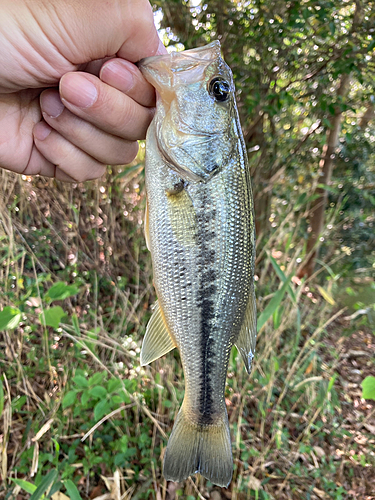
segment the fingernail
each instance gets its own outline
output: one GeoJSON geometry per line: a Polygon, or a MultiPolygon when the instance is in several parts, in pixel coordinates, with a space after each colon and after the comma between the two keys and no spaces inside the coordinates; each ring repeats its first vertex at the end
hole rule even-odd
{"type": "Polygon", "coordinates": [[[41,105],[42,111],[46,113],[50,118],[56,118],[61,115],[64,109],[64,106],[60,98],[58,93],[54,91],[52,92],[47,91],[41,94],[41,105]]]}
{"type": "Polygon", "coordinates": [[[131,71],[130,66],[132,64],[120,59],[112,60],[104,65],[103,66],[100,73],[100,78],[106,83],[116,88],[121,90],[122,92],[126,92],[132,89],[134,85],[134,77],[131,71]]]}
{"type": "Polygon", "coordinates": [[[91,107],[96,101],[98,94],[95,85],[84,76],[76,73],[70,73],[63,76],[60,83],[60,90],[62,98],[74,105],[83,108],[91,107]]]}
{"type": "Polygon", "coordinates": [[[46,139],[48,137],[52,130],[52,128],[44,122],[39,122],[34,126],[33,133],[36,139],[42,141],[46,139]]]}

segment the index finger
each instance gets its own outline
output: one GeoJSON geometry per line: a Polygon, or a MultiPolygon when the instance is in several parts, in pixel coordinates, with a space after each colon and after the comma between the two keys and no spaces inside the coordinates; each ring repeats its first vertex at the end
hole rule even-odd
{"type": "Polygon", "coordinates": [[[104,63],[100,71],[99,78],[105,83],[119,90],[130,97],[138,103],[144,106],[151,107],[155,106],[155,91],[152,85],[146,81],[139,69],[132,63],[121,58],[115,58],[104,63]]]}

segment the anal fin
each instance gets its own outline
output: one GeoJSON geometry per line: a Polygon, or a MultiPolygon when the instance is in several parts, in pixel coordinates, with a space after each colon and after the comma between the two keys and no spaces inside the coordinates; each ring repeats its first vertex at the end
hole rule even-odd
{"type": "Polygon", "coordinates": [[[256,324],[257,320],[254,288],[252,285],[242,326],[235,344],[244,361],[247,372],[250,374],[252,366],[252,362],[255,352],[257,328],[256,324]]]}
{"type": "Polygon", "coordinates": [[[176,345],[169,332],[165,323],[161,309],[158,301],[157,301],[152,315],[147,325],[145,336],[143,340],[140,357],[141,365],[144,366],[164,355],[176,347],[176,345]]]}

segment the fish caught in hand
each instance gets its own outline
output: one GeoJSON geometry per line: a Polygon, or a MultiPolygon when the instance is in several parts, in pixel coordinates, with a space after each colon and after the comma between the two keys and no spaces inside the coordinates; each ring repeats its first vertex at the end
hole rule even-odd
{"type": "Polygon", "coordinates": [[[203,47],[144,59],[139,64],[142,73],[158,92],[156,114],[149,128],[146,141],[146,184],[147,202],[145,228],[147,244],[152,256],[154,280],[158,301],[147,327],[141,353],[141,364],[146,365],[176,347],[180,353],[185,379],[185,396],[166,449],[163,472],[166,480],[181,481],[198,472],[218,486],[228,486],[232,477],[233,463],[229,428],[224,393],[231,348],[235,344],[241,354],[249,374],[255,349],[256,331],[256,310],[253,277],[255,247],[253,203],[247,157],[235,100],[235,92],[231,70],[222,58],[219,41],[203,47]]]}

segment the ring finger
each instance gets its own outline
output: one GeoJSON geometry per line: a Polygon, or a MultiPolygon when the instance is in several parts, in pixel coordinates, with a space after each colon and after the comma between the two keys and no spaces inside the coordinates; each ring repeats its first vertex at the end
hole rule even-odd
{"type": "MultiPolygon", "coordinates": [[[[72,180],[80,182],[97,178],[102,176],[105,172],[106,166],[90,156],[67,140],[61,135],[44,122],[39,122],[33,129],[35,146],[47,161],[56,166],[56,170],[55,174],[56,178],[63,180],[72,180]]],[[[30,171],[34,170],[35,165],[28,165],[30,171]]],[[[36,160],[38,155],[35,155],[36,160]]]]}

